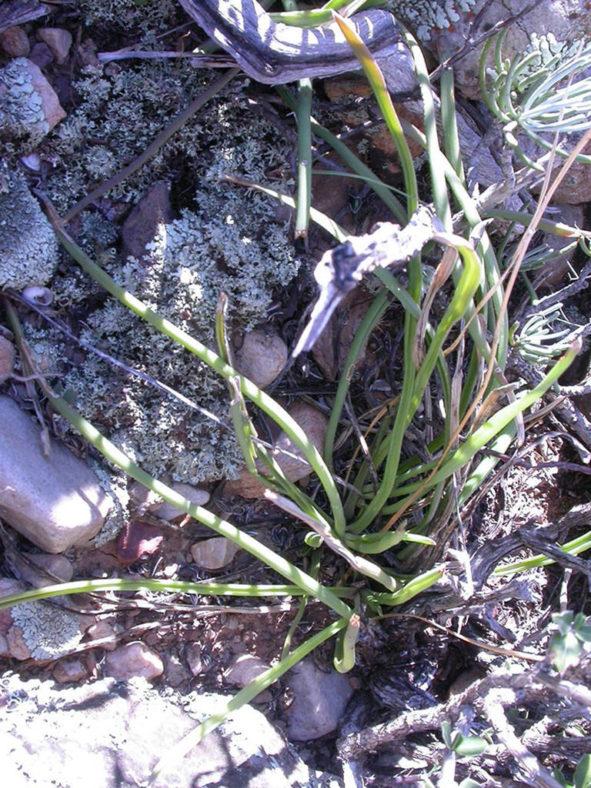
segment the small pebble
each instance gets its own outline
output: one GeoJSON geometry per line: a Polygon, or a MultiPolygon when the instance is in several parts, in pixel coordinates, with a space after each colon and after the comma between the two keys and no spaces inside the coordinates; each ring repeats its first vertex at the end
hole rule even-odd
{"type": "Polygon", "coordinates": [[[99,646],[107,651],[114,651],[117,647],[116,633],[110,623],[104,620],[100,620],[86,628],[86,634],[90,641],[107,641],[101,643],[99,646]]]}
{"type": "Polygon", "coordinates": [[[2,336],[0,336],[0,384],[12,376],[14,367],[15,355],[15,349],[13,344],[9,340],[2,336]]]}
{"type": "Polygon", "coordinates": [[[58,64],[63,64],[67,58],[70,49],[72,44],[72,36],[67,30],[60,28],[45,27],[37,30],[37,34],[40,39],[45,42],[55,57],[58,64]]]}
{"type": "Polygon", "coordinates": [[[224,678],[228,683],[241,688],[245,687],[261,675],[270,666],[265,663],[260,658],[250,654],[244,654],[239,656],[226,672],[224,678]]]}
{"type": "Polygon", "coordinates": [[[180,686],[191,677],[190,676],[189,672],[184,664],[176,654],[169,654],[166,656],[165,667],[165,679],[167,685],[175,688],[180,686]]]}
{"type": "Polygon", "coordinates": [[[0,35],[0,47],[7,56],[11,57],[27,57],[30,52],[30,44],[27,35],[21,27],[16,26],[5,29],[0,35]]]}
{"type": "MultiPolygon", "coordinates": [[[[210,496],[208,492],[185,483],[175,483],[171,485],[173,490],[186,498],[193,503],[199,506],[205,505],[209,500],[210,496]]],[[[165,502],[152,512],[158,517],[167,521],[173,521],[180,517],[186,516],[181,510],[169,503],[165,502]]]]}
{"type": "Polygon", "coordinates": [[[88,672],[83,662],[80,658],[67,658],[57,662],[52,672],[55,681],[62,684],[80,681],[87,678],[88,672]]]}
{"type": "Polygon", "coordinates": [[[153,651],[140,641],[136,641],[118,648],[106,655],[105,664],[106,673],[119,680],[126,680],[136,677],[140,677],[150,681],[163,674],[164,668],[162,660],[157,653],[153,651]]]}
{"type": "Polygon", "coordinates": [[[39,42],[32,47],[29,58],[32,62],[41,69],[47,68],[53,61],[54,57],[49,47],[45,43],[39,42]]]}
{"type": "Polygon", "coordinates": [[[193,676],[197,676],[202,673],[204,666],[201,657],[201,646],[196,642],[191,642],[186,645],[184,655],[185,653],[185,658],[190,671],[193,676]]]}
{"type": "Polygon", "coordinates": [[[21,157],[21,161],[27,169],[33,172],[39,172],[41,168],[41,159],[38,153],[35,152],[28,154],[21,157]]]}
{"type": "Polygon", "coordinates": [[[273,382],[285,367],[288,355],[288,348],[282,338],[275,332],[261,329],[256,329],[245,334],[242,346],[235,352],[236,366],[238,371],[253,382],[260,388],[265,388],[273,382]]]}

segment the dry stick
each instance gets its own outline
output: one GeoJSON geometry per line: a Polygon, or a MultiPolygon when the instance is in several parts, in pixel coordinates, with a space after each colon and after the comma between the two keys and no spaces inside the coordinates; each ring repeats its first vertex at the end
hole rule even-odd
{"type": "Polygon", "coordinates": [[[202,106],[214,96],[239,73],[240,69],[234,68],[214,82],[202,93],[165,128],[141,154],[111,178],[102,183],[82,199],[61,218],[64,226],[83,210],[93,203],[144,165],[202,106]]]}
{"type": "Polygon", "coordinates": [[[404,613],[392,613],[381,616],[379,620],[390,618],[410,618],[415,619],[446,633],[451,636],[482,649],[501,656],[512,656],[532,662],[542,662],[545,658],[536,654],[498,647],[491,645],[464,635],[434,621],[416,614],[404,613]]]}
{"type": "Polygon", "coordinates": [[[523,744],[515,733],[506,716],[504,706],[514,704],[514,693],[506,690],[497,690],[484,696],[482,704],[486,716],[496,733],[498,738],[526,774],[532,785],[539,786],[543,788],[561,788],[562,784],[557,781],[540,763],[537,759],[523,744]]]}
{"type": "Polygon", "coordinates": [[[411,734],[440,729],[441,723],[447,720],[455,719],[464,705],[477,703],[485,694],[496,688],[512,688],[515,695],[521,695],[532,679],[527,673],[515,676],[493,675],[474,682],[463,692],[450,698],[447,702],[432,707],[404,712],[387,722],[374,725],[344,737],[337,741],[337,749],[341,758],[349,760],[354,759],[367,752],[374,752],[384,745],[406,740],[411,734]]]}
{"type": "Polygon", "coordinates": [[[390,747],[397,742],[404,742],[410,735],[422,732],[439,730],[444,721],[456,720],[464,706],[470,706],[481,716],[492,717],[491,722],[507,751],[517,759],[533,778],[530,784],[543,786],[547,788],[559,788],[559,784],[543,769],[510,729],[502,708],[508,705],[513,706],[537,699],[545,694],[545,686],[581,705],[589,704],[588,692],[578,687],[574,688],[572,684],[546,674],[538,668],[533,671],[516,675],[496,674],[474,682],[463,692],[452,697],[448,701],[429,708],[404,712],[388,722],[370,726],[358,732],[342,737],[337,743],[337,749],[341,758],[348,760],[355,759],[368,752],[374,752],[387,743],[390,747]]]}

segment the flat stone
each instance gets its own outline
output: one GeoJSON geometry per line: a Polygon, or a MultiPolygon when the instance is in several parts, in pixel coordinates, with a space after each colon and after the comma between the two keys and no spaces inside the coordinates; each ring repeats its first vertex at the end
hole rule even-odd
{"type": "Polygon", "coordinates": [[[67,656],[77,648],[82,638],[81,619],[75,612],[55,605],[34,601],[19,604],[9,608],[13,624],[6,636],[11,654],[17,660],[30,659],[41,662],[67,656]]]}
{"type": "Polygon", "coordinates": [[[37,36],[48,45],[58,64],[63,64],[67,58],[73,41],[71,33],[63,28],[49,27],[37,29],[37,36]]]}
{"type": "Polygon", "coordinates": [[[202,568],[210,570],[216,570],[224,567],[231,563],[239,549],[234,543],[223,537],[216,537],[195,543],[191,547],[191,553],[193,561],[202,568]]]}
{"type": "Polygon", "coordinates": [[[117,648],[106,655],[105,666],[107,674],[121,680],[125,680],[138,677],[150,680],[162,675],[164,667],[161,657],[140,641],[136,641],[117,648]]]}
{"type": "Polygon", "coordinates": [[[19,564],[19,571],[22,579],[36,587],[40,587],[60,582],[67,582],[71,580],[73,575],[73,568],[71,563],[65,556],[45,553],[22,553],[23,557],[27,559],[19,564]]]}
{"type": "Polygon", "coordinates": [[[50,439],[50,457],[44,457],[40,431],[29,417],[8,397],[0,396],[0,423],[2,427],[2,440],[0,444],[0,515],[4,520],[45,552],[58,553],[86,542],[98,533],[112,505],[92,471],[61,444],[50,439]]]}
{"type": "MultiPolygon", "coordinates": [[[[34,679],[23,681],[16,675],[7,675],[0,686],[0,756],[3,784],[12,788],[46,788],[51,785],[67,788],[114,788],[145,785],[155,764],[168,753],[204,719],[223,710],[230,697],[218,695],[162,696],[146,682],[136,679],[124,685],[111,679],[101,679],[89,685],[56,687],[53,682],[34,679]]],[[[232,714],[198,745],[190,748],[187,754],[168,763],[151,785],[155,788],[205,788],[215,786],[234,788],[336,788],[342,784],[334,777],[310,770],[264,716],[250,706],[244,706],[232,714]]]]}
{"type": "Polygon", "coordinates": [[[289,709],[288,726],[288,737],[295,741],[306,741],[319,738],[336,730],[353,690],[346,676],[333,670],[326,672],[320,670],[311,659],[305,659],[294,667],[287,675],[288,684],[293,693],[294,699],[289,709]]]}

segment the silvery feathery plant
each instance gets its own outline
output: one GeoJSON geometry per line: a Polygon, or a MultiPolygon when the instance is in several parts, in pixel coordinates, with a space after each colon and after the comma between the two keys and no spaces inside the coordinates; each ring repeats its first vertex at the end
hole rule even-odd
{"type": "MultiPolygon", "coordinates": [[[[542,165],[533,161],[522,149],[519,138],[521,132],[547,151],[552,147],[555,135],[560,135],[557,153],[563,157],[568,154],[561,143],[570,135],[579,135],[591,128],[591,43],[584,40],[559,44],[551,37],[532,36],[531,47],[524,53],[519,53],[510,58],[503,56],[503,47],[508,31],[504,31],[486,43],[480,61],[480,83],[481,95],[494,115],[500,120],[506,140],[520,158],[528,165],[542,171],[542,165]],[[488,64],[490,50],[493,51],[492,65],[488,64]]],[[[591,157],[580,155],[579,161],[591,162],[591,157]]]]}

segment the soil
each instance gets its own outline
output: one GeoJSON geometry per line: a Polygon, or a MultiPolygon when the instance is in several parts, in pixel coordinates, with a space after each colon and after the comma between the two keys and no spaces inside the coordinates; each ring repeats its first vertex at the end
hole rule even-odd
{"type": "MultiPolygon", "coordinates": [[[[336,739],[353,728],[392,719],[410,710],[446,702],[501,664],[501,658],[488,650],[487,645],[544,655],[551,614],[566,609],[590,614],[587,568],[567,563],[525,573],[507,589],[506,579],[463,574],[463,588],[435,588],[400,610],[400,617],[364,624],[351,681],[356,692],[338,731],[319,741],[298,745],[311,765],[338,772],[336,739]]],[[[151,594],[115,593],[69,599],[70,607],[115,626],[118,645],[140,639],[162,656],[166,670],[155,683],[182,691],[196,689],[233,691],[225,675],[241,654],[249,653],[269,664],[278,659],[299,606],[294,602],[272,613],[252,611],[253,602],[232,600],[221,613],[219,599],[188,600],[183,594],[157,603],[151,594]]],[[[562,543],[587,531],[588,525],[557,527],[571,510],[591,500],[588,457],[556,412],[537,409],[526,428],[526,442],[499,463],[492,479],[465,505],[454,533],[438,540],[438,554],[429,555],[429,566],[441,560],[451,565],[469,554],[476,568],[485,551],[534,526],[549,544],[562,543]]],[[[194,522],[165,523],[149,514],[136,515],[121,534],[99,547],[68,551],[76,578],[116,576],[273,583],[278,579],[252,557],[241,551],[230,565],[214,572],[199,569],[191,559],[190,547],[209,532],[194,522]],[[141,551],[142,538],[151,544],[150,553],[141,551]]],[[[356,291],[329,327],[313,357],[293,366],[275,385],[271,393],[286,403],[298,395],[328,408],[353,333],[370,299],[366,291],[356,291]]],[[[137,30],[122,38],[121,28],[105,22],[88,26],[81,12],[66,4],[56,5],[47,24],[72,31],[75,43],[65,63],[51,62],[43,69],[67,113],[74,111],[80,100],[75,87],[84,67],[82,50],[109,51],[137,44],[137,30]]],[[[399,386],[401,315],[392,307],[372,337],[351,387],[351,401],[356,412],[369,412],[383,405],[399,386]]],[[[223,482],[212,482],[210,508],[294,561],[302,552],[304,530],[268,503],[224,495],[223,482]]],[[[385,745],[365,761],[366,786],[414,785],[428,771],[433,752],[442,752],[431,733],[411,732],[403,745],[385,745]]],[[[314,204],[332,215],[351,233],[360,234],[385,217],[381,207],[352,181],[318,176],[314,188],[314,204]]],[[[313,229],[302,253],[303,270],[291,287],[278,291],[267,325],[292,342],[313,295],[311,267],[328,246],[327,236],[313,229]]],[[[292,698],[287,684],[282,680],[253,701],[272,720],[284,728],[292,698]]],[[[554,747],[562,729],[549,727],[549,740],[534,751],[544,765],[571,773],[577,759],[554,747]]],[[[530,785],[511,757],[488,764],[491,785],[530,785]]],[[[310,604],[295,634],[295,646],[331,621],[323,607],[310,604]]],[[[4,575],[19,574],[17,553],[35,549],[15,534],[5,545],[4,575]]],[[[85,645],[80,651],[89,681],[100,675],[106,651],[85,645]]],[[[121,228],[130,209],[102,196],[101,213],[112,218],[121,248],[121,228]]],[[[4,665],[25,675],[53,675],[56,665],[32,660],[4,665]]],[[[521,731],[545,718],[539,696],[521,711],[521,731]]],[[[187,176],[171,171],[174,209],[181,208],[187,176]]],[[[176,46],[193,44],[193,28],[179,12],[180,29],[176,46]]],[[[248,92],[269,110],[274,104],[270,89],[251,85],[248,92]]],[[[323,669],[331,669],[332,643],[315,651],[314,658],[323,669]]],[[[589,296],[584,292],[570,300],[583,316],[591,313],[589,296]]],[[[28,395],[23,383],[4,383],[9,394],[24,403],[28,395]]],[[[324,581],[341,569],[336,557],[325,557],[324,581]]],[[[586,356],[567,383],[578,384],[586,379],[586,356]]],[[[591,735],[590,723],[573,710],[581,735],[591,735]]],[[[524,543],[514,543],[511,560],[531,554],[524,543]]],[[[343,445],[335,464],[344,474],[347,445],[343,445]]],[[[39,20],[23,27],[33,43],[39,20]]],[[[584,415],[591,413],[586,399],[574,400],[584,415]]],[[[84,444],[66,436],[69,446],[85,453],[84,444]]],[[[317,101],[327,109],[326,91],[319,87],[317,101]]],[[[84,323],[84,305],[69,322],[84,323]]],[[[286,114],[281,119],[294,137],[293,124],[286,114]]],[[[578,254],[571,265],[579,271],[584,261],[578,254]]],[[[379,173],[399,184],[398,173],[379,173]]],[[[553,288],[569,283],[565,272],[553,288]]],[[[516,292],[513,307],[517,308],[524,293],[516,292]]],[[[22,310],[21,319],[35,321],[34,316],[22,310]]],[[[75,363],[81,352],[72,350],[70,362],[75,363]]],[[[434,316],[447,305],[434,303],[434,316]]],[[[42,174],[31,179],[42,189],[42,174]]],[[[458,775],[471,773],[462,762],[458,775]]]]}

